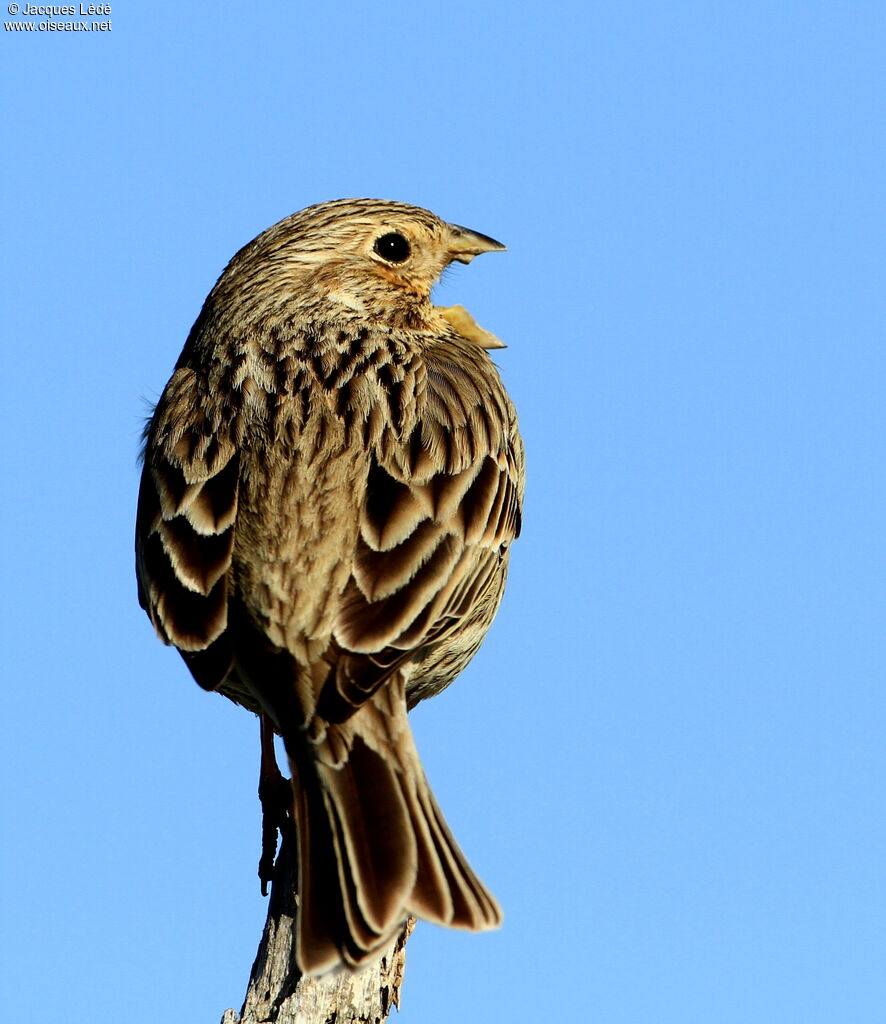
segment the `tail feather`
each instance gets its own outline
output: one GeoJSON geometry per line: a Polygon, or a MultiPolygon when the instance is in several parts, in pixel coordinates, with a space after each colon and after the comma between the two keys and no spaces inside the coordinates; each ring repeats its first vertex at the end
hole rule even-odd
{"type": "Polygon", "coordinates": [[[358,948],[374,949],[400,920],[400,913],[413,883],[417,868],[415,847],[406,806],[393,770],[357,736],[354,741],[347,764],[339,768],[320,766],[324,802],[333,839],[346,921],[358,948]]]}
{"type": "Polygon", "coordinates": [[[438,924],[475,931],[498,927],[502,921],[502,914],[498,903],[474,873],[448,827],[427,783],[422,780],[423,784],[417,793],[421,809],[418,814],[413,813],[413,822],[422,817],[433,838],[433,855],[420,863],[419,879],[413,894],[413,900],[420,891],[433,890],[436,879],[441,873],[445,881],[436,888],[448,897],[448,905],[445,912],[438,916],[425,913],[417,914],[438,924]],[[433,868],[436,878],[426,881],[422,874],[433,868]]]}
{"type": "Polygon", "coordinates": [[[343,902],[324,898],[318,899],[311,898],[310,893],[333,893],[338,885],[336,858],[331,839],[321,827],[311,827],[311,821],[321,822],[325,815],[320,792],[297,784],[293,771],[294,805],[296,811],[298,850],[298,904],[296,938],[296,957],[300,970],[305,974],[321,974],[342,962],[341,937],[346,931],[343,902]]]}
{"type": "Polygon", "coordinates": [[[341,963],[357,968],[377,955],[411,914],[450,927],[481,931],[501,924],[499,906],[470,868],[447,826],[427,784],[405,719],[386,728],[390,745],[379,743],[379,719],[365,723],[360,717],[373,710],[368,704],[347,723],[347,755],[331,764],[310,753],[303,739],[299,749],[288,743],[293,772],[299,848],[299,908],[296,955],[302,972],[317,975],[341,963]]]}

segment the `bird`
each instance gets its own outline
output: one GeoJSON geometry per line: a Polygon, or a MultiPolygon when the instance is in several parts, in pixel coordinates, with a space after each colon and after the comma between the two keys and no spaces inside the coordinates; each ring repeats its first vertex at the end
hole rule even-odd
{"type": "Polygon", "coordinates": [[[307,207],[267,229],[233,256],[207,297],[145,430],[136,526],[138,597],[161,640],[177,648],[197,683],[260,715],[273,752],[273,734],[281,736],[292,778],[289,805],[297,836],[297,903],[295,959],[302,974],[358,969],[377,957],[410,916],[476,932],[500,925],[501,909],[461,852],[428,785],[407,717],[408,710],[451,684],[478,649],[502,601],[511,544],[520,534],[526,463],[515,410],[488,351],[505,347],[461,306],[435,306],[430,291],[448,265],[505,248],[500,242],[406,203],[372,199],[340,199],[307,207]]]}

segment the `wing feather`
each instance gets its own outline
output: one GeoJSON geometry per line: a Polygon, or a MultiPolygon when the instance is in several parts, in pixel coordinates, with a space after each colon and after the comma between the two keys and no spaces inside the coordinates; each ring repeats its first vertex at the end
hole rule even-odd
{"type": "Polygon", "coordinates": [[[427,371],[416,423],[405,441],[399,443],[390,429],[381,435],[371,453],[360,524],[360,536],[350,578],[342,595],[333,638],[343,650],[365,658],[342,659],[332,685],[351,707],[359,706],[390,674],[392,668],[436,645],[462,644],[465,650],[452,656],[452,677],[475,651],[495,613],[503,589],[508,545],[519,534],[523,456],[513,409],[486,353],[449,344],[442,359],[426,354],[427,371]],[[471,629],[462,628],[470,617],[471,629]]]}
{"type": "MultiPolygon", "coordinates": [[[[233,555],[238,495],[239,458],[221,417],[213,414],[213,403],[201,395],[198,379],[191,369],[178,369],[164,391],[148,429],[136,527],[136,562],[140,600],[163,641],[191,654],[204,651],[220,639],[227,626],[228,580],[233,555]]],[[[230,666],[230,656],[216,651],[212,658],[188,660],[200,684],[218,686],[220,666],[230,666]],[[211,673],[202,674],[194,665],[214,666],[211,673]]]]}

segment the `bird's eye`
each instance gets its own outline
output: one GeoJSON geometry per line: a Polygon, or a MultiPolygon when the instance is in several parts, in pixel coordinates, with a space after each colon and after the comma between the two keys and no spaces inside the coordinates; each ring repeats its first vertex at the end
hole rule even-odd
{"type": "Polygon", "coordinates": [[[410,256],[410,244],[401,234],[393,232],[379,237],[374,244],[374,251],[385,260],[392,263],[402,263],[410,256]]]}

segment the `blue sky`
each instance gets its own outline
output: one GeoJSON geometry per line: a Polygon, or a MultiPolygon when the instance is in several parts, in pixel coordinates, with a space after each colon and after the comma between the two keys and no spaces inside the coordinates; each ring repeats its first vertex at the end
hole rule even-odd
{"type": "Polygon", "coordinates": [[[520,413],[530,461],[524,535],[515,550],[508,596],[488,642],[458,684],[413,715],[420,748],[439,801],[472,861],[506,908],[504,929],[478,938],[421,925],[411,943],[401,1020],[440,1024],[569,1017],[615,1024],[875,1024],[886,1005],[886,760],[884,500],[884,28],[883,4],[806,2],[558,4],[518,11],[510,4],[213,4],[213,13],[188,0],[176,6],[113,4],[110,32],[3,32],[2,48],[5,172],[3,478],[5,710],[2,733],[4,1015],[20,1023],[154,1020],[213,1021],[241,999],[266,910],[258,888],[257,723],[244,711],[196,688],[176,654],[159,645],[136,601],[131,550],[140,422],[164,385],[204,296],[233,251],[276,220],[314,201],[360,194],[413,202],[507,242],[509,251],[451,271],[436,293],[509,343],[496,359],[520,413]]]}

